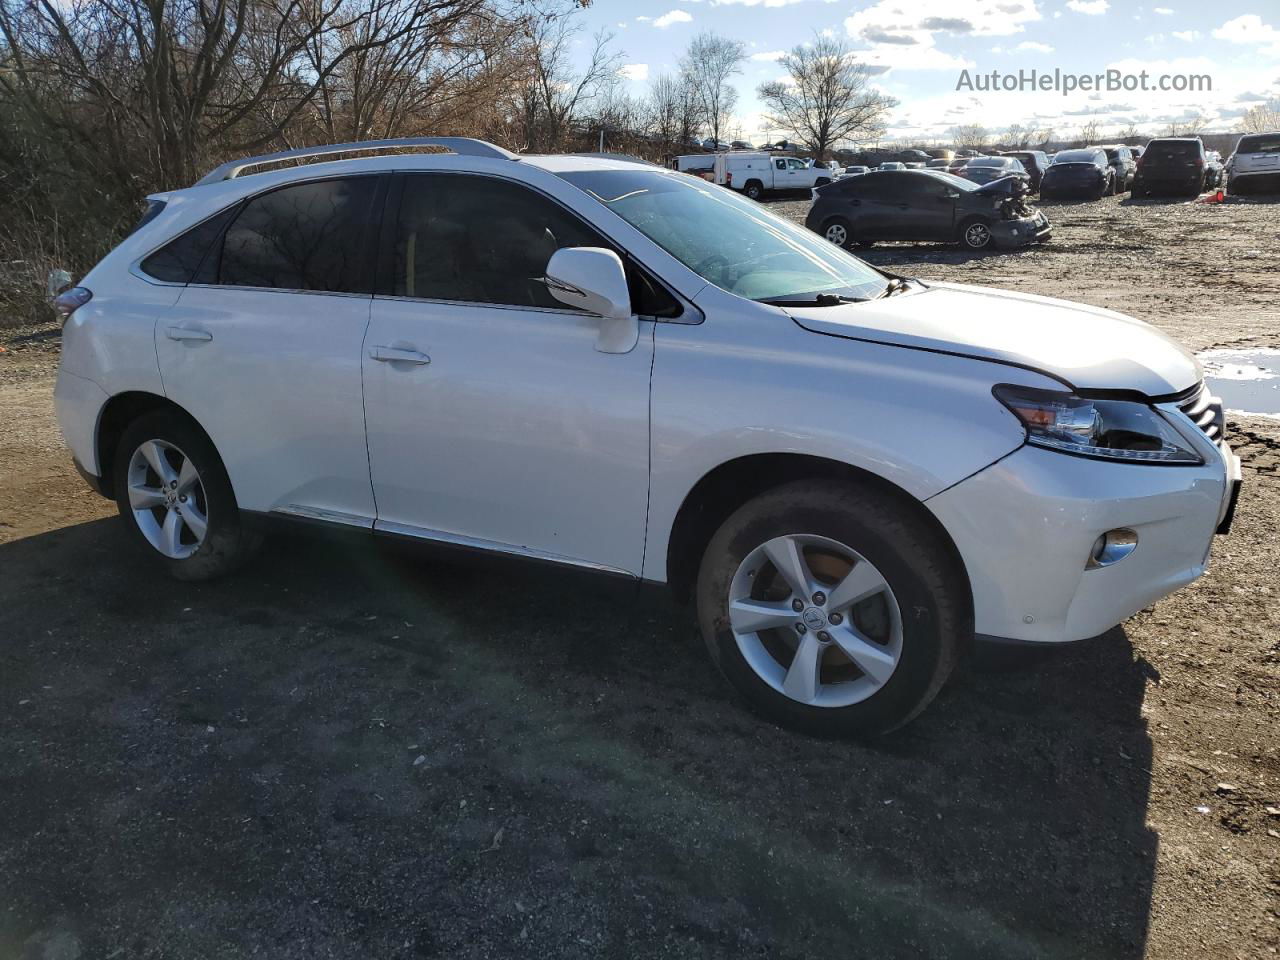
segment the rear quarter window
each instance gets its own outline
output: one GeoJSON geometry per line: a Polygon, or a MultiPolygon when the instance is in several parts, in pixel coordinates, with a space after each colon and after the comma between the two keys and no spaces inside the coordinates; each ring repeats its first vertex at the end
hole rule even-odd
{"type": "Polygon", "coordinates": [[[191,228],[145,258],[140,265],[142,272],[155,279],[166,282],[187,284],[197,280],[197,274],[208,257],[211,248],[240,206],[236,204],[191,228]]]}

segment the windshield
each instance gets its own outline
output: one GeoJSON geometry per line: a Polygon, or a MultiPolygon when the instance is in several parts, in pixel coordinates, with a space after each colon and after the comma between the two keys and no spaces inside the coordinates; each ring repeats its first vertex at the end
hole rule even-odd
{"type": "Polygon", "coordinates": [[[600,201],[695,273],[724,290],[754,300],[813,299],[819,294],[859,299],[875,297],[886,289],[885,276],[817,235],[775,215],[733,191],[685,175],[645,170],[609,170],[564,172],[558,175],[600,201]]]}
{"type": "Polygon", "coordinates": [[[1053,161],[1055,164],[1060,163],[1080,162],[1093,163],[1097,162],[1099,154],[1095,151],[1085,150],[1069,150],[1058,153],[1053,161]]]}

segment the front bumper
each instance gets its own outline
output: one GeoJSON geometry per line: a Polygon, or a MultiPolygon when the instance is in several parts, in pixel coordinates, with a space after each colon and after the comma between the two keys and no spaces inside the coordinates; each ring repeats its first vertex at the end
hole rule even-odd
{"type": "Polygon", "coordinates": [[[1034,643],[1074,641],[1098,635],[1152,603],[1198,578],[1206,571],[1211,540],[1232,509],[1240,464],[1225,444],[1216,447],[1204,437],[1202,447],[1208,463],[1199,467],[1136,465],[1077,457],[1026,445],[1004,459],[925,502],[950,533],[964,561],[972,587],[976,634],[1034,643]],[[1094,543],[1101,534],[1119,527],[1137,532],[1138,544],[1130,555],[1109,566],[1085,569],[1094,543]]]}
{"type": "Polygon", "coordinates": [[[991,224],[992,238],[998,247],[1019,247],[1041,240],[1047,239],[1051,228],[1048,220],[1043,211],[1037,211],[1034,215],[1013,220],[998,221],[991,224]]]}

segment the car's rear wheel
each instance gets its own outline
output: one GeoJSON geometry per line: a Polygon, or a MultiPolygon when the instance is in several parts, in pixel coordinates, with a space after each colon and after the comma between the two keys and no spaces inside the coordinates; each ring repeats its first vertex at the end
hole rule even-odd
{"type": "Polygon", "coordinates": [[[753,708],[782,724],[825,736],[883,733],[910,721],[934,698],[952,668],[962,630],[963,588],[934,533],[891,495],[869,486],[831,481],[797,481],[764,494],[734,512],[713,537],[702,560],[697,585],[698,623],[714,663],[753,708]]]}
{"type": "Polygon", "coordinates": [[[973,218],[961,224],[960,233],[960,239],[963,246],[971,250],[984,250],[992,245],[992,232],[988,222],[979,218],[973,218]]]}
{"type": "Polygon", "coordinates": [[[141,416],[126,429],[117,448],[114,477],[118,509],[140,543],[179,580],[208,580],[231,571],[251,553],[258,541],[257,535],[245,528],[225,468],[208,438],[184,416],[165,410],[141,416]]]}
{"type": "Polygon", "coordinates": [[[823,235],[826,240],[842,248],[847,248],[851,245],[853,238],[851,224],[844,218],[837,217],[829,220],[824,224],[823,235]]]}
{"type": "Polygon", "coordinates": [[[759,200],[763,193],[763,184],[759,181],[753,180],[747,182],[744,187],[744,192],[747,197],[754,200],[759,200]]]}

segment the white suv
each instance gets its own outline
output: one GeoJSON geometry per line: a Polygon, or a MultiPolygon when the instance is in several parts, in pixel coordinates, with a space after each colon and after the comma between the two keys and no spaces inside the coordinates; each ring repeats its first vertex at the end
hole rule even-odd
{"type": "Polygon", "coordinates": [[[893,278],[731,191],[649,165],[596,157],[518,156],[476,140],[439,138],[327,147],[226,164],[191,188],[155,196],[143,224],[59,301],[66,318],[56,402],[65,439],[87,480],[116,503],[140,545],[182,579],[226,573],[252,548],[261,514],[318,521],[386,535],[512,554],[662,583],[693,599],[710,656],[746,701],[775,719],[824,734],[889,730],[916,715],[940,689],[961,647],[975,636],[1044,645],[1094,636],[1205,572],[1212,534],[1229,524],[1240,469],[1224,442],[1221,404],[1206,393],[1197,361],[1151,326],[1109,311],[998,290],[893,278]],[[350,158],[238,176],[271,161],[429,144],[454,151],[350,158]]]}

